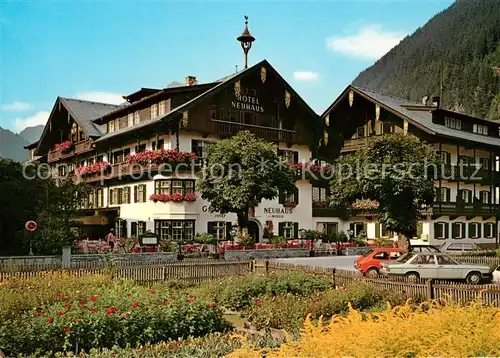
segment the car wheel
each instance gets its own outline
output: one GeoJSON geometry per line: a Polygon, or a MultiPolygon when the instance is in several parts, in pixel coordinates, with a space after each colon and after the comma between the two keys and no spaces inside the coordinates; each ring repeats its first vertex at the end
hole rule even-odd
{"type": "Polygon", "coordinates": [[[417,272],[409,272],[405,274],[405,277],[409,280],[414,281],[418,280],[420,276],[419,275],[417,272]]]}
{"type": "Polygon", "coordinates": [[[365,276],[369,278],[377,278],[379,276],[379,272],[377,268],[373,268],[373,267],[366,271],[365,276]]]}
{"type": "Polygon", "coordinates": [[[479,284],[481,281],[482,276],[481,275],[479,272],[472,272],[468,274],[466,278],[466,282],[470,284],[479,284]]]}

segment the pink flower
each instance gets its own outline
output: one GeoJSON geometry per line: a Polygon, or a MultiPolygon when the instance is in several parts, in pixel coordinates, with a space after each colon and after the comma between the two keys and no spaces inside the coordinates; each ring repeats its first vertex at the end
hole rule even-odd
{"type": "Polygon", "coordinates": [[[70,308],[72,307],[72,304],[70,303],[68,303],[64,306],[69,309],[70,308]]]}
{"type": "Polygon", "coordinates": [[[184,196],[184,200],[187,201],[195,201],[197,198],[197,194],[195,193],[186,193],[184,196]]]}
{"type": "Polygon", "coordinates": [[[90,296],[89,300],[94,302],[97,301],[97,297],[93,295],[91,296],[90,296]]]}
{"type": "Polygon", "coordinates": [[[48,317],[46,320],[48,324],[49,322],[49,324],[53,323],[53,318],[52,317],[48,317]]]}
{"type": "Polygon", "coordinates": [[[165,301],[164,300],[163,305],[167,306],[171,303],[169,301],[165,301]]]}
{"type": "Polygon", "coordinates": [[[66,334],[67,333],[71,332],[71,328],[70,327],[66,327],[65,330],[66,334]]]}
{"type": "Polygon", "coordinates": [[[64,141],[64,142],[56,144],[55,143],[54,149],[57,150],[65,151],[69,150],[72,146],[72,143],[69,141],[64,141]]]}
{"type": "Polygon", "coordinates": [[[36,317],[37,315],[38,317],[43,315],[43,312],[39,311],[37,311],[36,313],[36,317]]]}
{"type": "Polygon", "coordinates": [[[255,303],[257,304],[255,305],[261,305],[262,301],[260,299],[256,299],[255,303]]]}
{"type": "Polygon", "coordinates": [[[109,171],[111,169],[111,165],[107,162],[98,162],[85,166],[80,167],[75,170],[75,174],[83,177],[95,174],[102,173],[109,171]]]}

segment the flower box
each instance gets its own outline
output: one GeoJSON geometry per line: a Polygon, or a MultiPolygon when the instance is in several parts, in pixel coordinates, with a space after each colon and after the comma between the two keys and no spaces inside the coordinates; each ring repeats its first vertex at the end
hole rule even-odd
{"type": "Polygon", "coordinates": [[[54,148],[55,150],[59,150],[63,153],[65,153],[69,152],[73,148],[73,144],[69,141],[65,141],[60,143],[55,144],[54,148]]]}
{"type": "Polygon", "coordinates": [[[125,162],[130,165],[135,164],[145,165],[156,164],[171,164],[189,163],[196,160],[196,154],[188,152],[182,152],[176,149],[160,149],[158,150],[148,150],[143,152],[132,154],[127,156],[125,162]]]}
{"type": "Polygon", "coordinates": [[[179,193],[175,193],[177,194],[152,194],[149,199],[150,200],[154,202],[171,202],[169,201],[178,202],[186,201],[190,202],[194,201],[197,199],[197,195],[194,193],[188,193],[183,196],[179,193]]]}
{"type": "Polygon", "coordinates": [[[296,206],[297,204],[293,201],[285,201],[283,204],[284,207],[291,208],[296,206]]]}
{"type": "Polygon", "coordinates": [[[82,177],[90,176],[92,175],[105,173],[110,171],[111,169],[111,165],[107,162],[98,162],[93,164],[85,166],[80,167],[75,170],[75,174],[82,177]]]}

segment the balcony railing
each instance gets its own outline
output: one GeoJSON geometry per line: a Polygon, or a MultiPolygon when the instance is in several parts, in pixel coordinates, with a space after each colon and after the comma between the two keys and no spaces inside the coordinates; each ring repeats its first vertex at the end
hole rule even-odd
{"type": "Polygon", "coordinates": [[[355,151],[363,147],[367,144],[367,139],[368,138],[364,137],[363,138],[359,138],[355,139],[345,140],[343,146],[341,150],[342,153],[355,151]]]}
{"type": "Polygon", "coordinates": [[[234,135],[240,131],[247,130],[259,137],[265,139],[269,141],[292,142],[294,138],[295,131],[274,128],[264,127],[254,125],[239,123],[224,121],[214,120],[216,127],[216,132],[220,134],[227,135],[234,135]]]}
{"type": "Polygon", "coordinates": [[[497,182],[500,181],[500,172],[495,171],[481,168],[478,169],[475,165],[449,165],[443,164],[438,167],[438,178],[454,181],[475,182],[489,182],[493,181],[497,182]]]}
{"type": "Polygon", "coordinates": [[[48,156],[48,162],[51,163],[56,161],[74,156],[74,155],[86,152],[92,149],[92,144],[89,140],[84,142],[79,142],[72,146],[73,147],[66,151],[59,149],[57,150],[53,149],[49,151],[48,156]]]}
{"type": "Polygon", "coordinates": [[[435,202],[432,208],[432,212],[434,215],[459,216],[493,216],[500,215],[500,204],[491,204],[479,202],[472,203],[456,202],[435,202]]]}

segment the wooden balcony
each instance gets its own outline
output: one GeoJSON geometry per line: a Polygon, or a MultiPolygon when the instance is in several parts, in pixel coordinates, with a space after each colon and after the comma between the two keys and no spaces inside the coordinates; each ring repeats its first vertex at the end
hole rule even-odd
{"type": "Polygon", "coordinates": [[[363,138],[359,138],[355,139],[345,140],[342,147],[341,152],[342,153],[352,152],[357,150],[363,147],[367,144],[367,139],[368,138],[364,137],[363,138]]]}
{"type": "Polygon", "coordinates": [[[48,163],[52,163],[66,158],[69,158],[75,155],[87,152],[93,149],[91,141],[86,141],[77,143],[68,151],[56,150],[53,149],[49,151],[48,156],[48,163]]]}
{"type": "Polygon", "coordinates": [[[498,172],[481,168],[478,170],[475,166],[461,165],[441,165],[438,169],[438,178],[451,181],[457,181],[471,183],[482,183],[486,184],[493,183],[500,184],[500,172],[498,172]]]}
{"type": "Polygon", "coordinates": [[[452,202],[435,202],[432,208],[432,215],[459,216],[469,216],[467,217],[481,216],[485,217],[500,216],[500,204],[487,204],[479,202],[474,203],[452,202]]]}
{"type": "Polygon", "coordinates": [[[223,135],[233,135],[241,131],[247,130],[254,134],[258,137],[263,138],[269,141],[274,142],[293,142],[295,133],[295,131],[289,130],[258,126],[254,125],[233,122],[225,121],[213,120],[216,125],[216,133],[223,135]]]}

